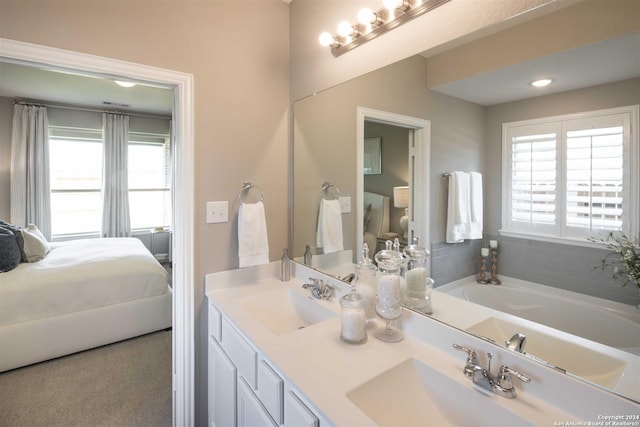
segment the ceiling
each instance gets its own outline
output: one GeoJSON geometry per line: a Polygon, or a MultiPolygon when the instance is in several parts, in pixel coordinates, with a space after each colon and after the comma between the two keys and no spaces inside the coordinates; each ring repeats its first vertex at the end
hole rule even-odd
{"type": "MultiPolygon", "coordinates": [[[[592,86],[636,77],[640,77],[640,31],[630,34],[539,58],[431,88],[435,91],[482,105],[491,105],[592,86]],[[552,84],[542,89],[533,88],[528,83],[543,76],[554,79],[552,84]]],[[[72,105],[110,110],[166,115],[170,116],[172,111],[173,93],[172,89],[141,83],[131,88],[123,88],[115,84],[112,78],[83,75],[4,62],[0,62],[0,96],[38,101],[45,103],[72,105]]]]}
{"type": "Polygon", "coordinates": [[[640,31],[623,36],[568,50],[563,52],[542,57],[431,88],[432,90],[482,105],[491,105],[582,88],[636,77],[640,77],[640,31]],[[542,89],[533,88],[529,83],[539,78],[550,78],[554,80],[552,84],[542,89]]]}
{"type": "Polygon", "coordinates": [[[61,104],[95,108],[112,111],[144,113],[171,116],[174,96],[173,89],[139,82],[136,86],[129,88],[124,88],[116,84],[113,78],[74,73],[5,62],[0,62],[0,96],[13,98],[17,98],[49,104],[61,104]]]}

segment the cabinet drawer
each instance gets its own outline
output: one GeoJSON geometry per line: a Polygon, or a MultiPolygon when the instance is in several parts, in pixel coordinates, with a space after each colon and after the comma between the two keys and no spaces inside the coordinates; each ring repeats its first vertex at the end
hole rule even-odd
{"type": "Polygon", "coordinates": [[[221,321],[222,317],[221,313],[214,304],[210,303],[208,305],[208,334],[214,337],[219,343],[221,340],[221,321]]]}
{"type": "Polygon", "coordinates": [[[229,357],[237,368],[239,374],[245,378],[247,382],[253,389],[257,389],[257,352],[241,334],[231,325],[227,319],[222,317],[221,341],[221,345],[229,357]]]}
{"type": "Polygon", "coordinates": [[[285,395],[284,410],[284,425],[287,427],[319,427],[319,420],[315,415],[298,397],[294,392],[289,390],[285,395]]]}
{"type": "Polygon", "coordinates": [[[266,361],[261,360],[258,365],[258,395],[261,401],[273,419],[279,424],[283,424],[283,397],[284,383],[281,377],[270,367],[266,361]]]}

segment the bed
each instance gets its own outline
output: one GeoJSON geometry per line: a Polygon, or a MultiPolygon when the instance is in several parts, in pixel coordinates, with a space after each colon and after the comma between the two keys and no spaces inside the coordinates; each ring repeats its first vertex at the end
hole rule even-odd
{"type": "Polygon", "coordinates": [[[364,192],[364,232],[363,240],[368,246],[370,251],[369,255],[372,259],[377,249],[377,239],[385,233],[389,233],[389,213],[390,197],[372,192],[364,192]]]}
{"type": "Polygon", "coordinates": [[[100,239],[86,239],[52,243],[50,252],[41,261],[21,263],[13,270],[0,274],[0,372],[172,327],[172,295],[167,272],[137,238],[105,238],[100,239]]]}

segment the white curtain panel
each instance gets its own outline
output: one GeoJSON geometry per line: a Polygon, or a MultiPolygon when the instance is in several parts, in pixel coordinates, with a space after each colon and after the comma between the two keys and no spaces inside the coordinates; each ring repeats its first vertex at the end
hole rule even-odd
{"type": "Polygon", "coordinates": [[[121,114],[103,113],[103,190],[102,237],[131,237],[131,231],[129,209],[128,182],[128,147],[129,117],[121,114]]]}
{"type": "Polygon", "coordinates": [[[14,224],[25,228],[29,223],[35,224],[47,240],[51,239],[50,175],[49,166],[49,144],[47,108],[42,106],[15,104],[14,108],[11,149],[11,221],[14,224]]]}

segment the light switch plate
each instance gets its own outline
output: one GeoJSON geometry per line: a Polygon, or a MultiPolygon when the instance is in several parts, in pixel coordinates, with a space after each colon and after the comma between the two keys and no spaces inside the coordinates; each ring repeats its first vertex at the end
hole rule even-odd
{"type": "Polygon", "coordinates": [[[351,211],[351,197],[349,196],[341,196],[340,198],[339,196],[339,201],[341,209],[341,213],[350,213],[351,211]]]}
{"type": "Polygon", "coordinates": [[[206,203],[206,223],[217,223],[228,222],[228,201],[211,201],[206,203]]]}

